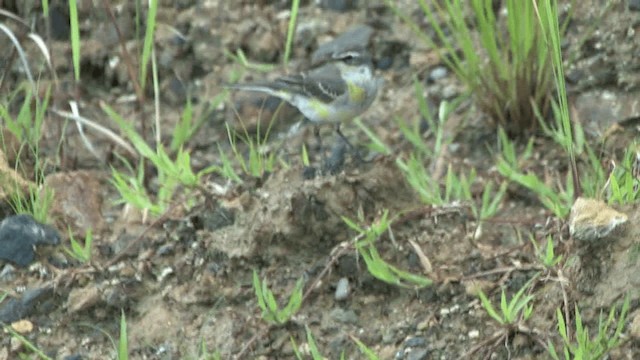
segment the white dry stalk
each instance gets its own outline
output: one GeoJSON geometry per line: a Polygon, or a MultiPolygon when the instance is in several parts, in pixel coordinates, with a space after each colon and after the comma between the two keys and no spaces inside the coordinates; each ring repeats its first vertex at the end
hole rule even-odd
{"type": "Polygon", "coordinates": [[[138,156],[138,154],[132,146],[126,141],[111,130],[90,120],[79,115],[64,111],[53,108],[52,107],[51,111],[60,116],[75,121],[92,128],[100,133],[104,135],[112,141],[117,145],[123,148],[128,152],[134,156],[138,156]]]}

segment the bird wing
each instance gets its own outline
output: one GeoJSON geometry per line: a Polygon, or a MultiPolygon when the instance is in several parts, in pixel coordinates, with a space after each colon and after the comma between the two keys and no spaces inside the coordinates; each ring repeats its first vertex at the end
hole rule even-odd
{"type": "Polygon", "coordinates": [[[340,77],[336,77],[310,74],[300,74],[298,75],[285,76],[277,79],[276,82],[283,87],[306,96],[315,98],[326,103],[330,103],[347,91],[347,87],[344,81],[340,77]]]}
{"type": "Polygon", "coordinates": [[[311,96],[325,103],[329,103],[344,94],[347,90],[347,86],[345,82],[342,78],[338,68],[332,64],[329,64],[313,69],[308,72],[280,77],[272,81],[263,81],[248,83],[227,85],[226,87],[230,89],[234,89],[263,92],[283,98],[289,98],[283,94],[288,93],[303,95],[307,97],[311,96]]]}

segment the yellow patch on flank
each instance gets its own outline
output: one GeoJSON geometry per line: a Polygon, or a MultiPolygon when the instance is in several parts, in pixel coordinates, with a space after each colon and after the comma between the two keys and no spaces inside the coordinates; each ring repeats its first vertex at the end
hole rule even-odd
{"type": "Polygon", "coordinates": [[[349,98],[350,102],[355,102],[357,103],[365,101],[366,95],[364,90],[365,89],[354,84],[350,83],[348,86],[349,98]]]}
{"type": "Polygon", "coordinates": [[[323,119],[327,119],[328,118],[330,114],[329,115],[328,107],[324,104],[319,103],[315,102],[311,102],[311,106],[312,106],[314,111],[318,114],[319,117],[323,119]]]}

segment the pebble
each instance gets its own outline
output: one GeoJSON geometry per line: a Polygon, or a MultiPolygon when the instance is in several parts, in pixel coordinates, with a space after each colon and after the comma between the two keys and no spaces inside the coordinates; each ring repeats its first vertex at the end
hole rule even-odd
{"type": "Polygon", "coordinates": [[[319,5],[323,8],[339,12],[343,12],[356,9],[357,5],[357,0],[322,0],[319,5]]]}
{"type": "Polygon", "coordinates": [[[438,66],[431,70],[429,74],[428,79],[430,82],[434,82],[447,76],[448,75],[448,71],[446,67],[442,66],[438,66]]]}
{"type": "Polygon", "coordinates": [[[10,264],[6,264],[0,272],[0,281],[7,282],[12,281],[15,277],[15,267],[14,267],[10,264]]]}
{"type": "Polygon", "coordinates": [[[358,320],[356,313],[352,310],[347,310],[339,308],[336,308],[331,311],[330,316],[334,321],[345,324],[356,324],[358,320]]]}
{"type": "Polygon", "coordinates": [[[235,224],[235,212],[222,206],[218,206],[213,212],[207,212],[202,215],[202,219],[205,230],[210,231],[215,231],[221,228],[235,224]]]}
{"type": "Polygon", "coordinates": [[[457,97],[460,93],[459,89],[456,85],[452,84],[450,84],[445,86],[442,90],[442,97],[447,100],[452,100],[457,97]]]}
{"type": "Polygon", "coordinates": [[[427,340],[423,337],[413,337],[406,340],[405,345],[407,347],[417,347],[424,346],[427,344],[427,340]]]}
{"type": "Polygon", "coordinates": [[[36,221],[31,215],[23,214],[5,218],[0,224],[0,258],[11,262],[21,267],[25,267],[32,263],[35,259],[35,255],[34,246],[43,244],[52,245],[56,245],[60,243],[60,237],[56,229],[48,225],[42,224],[36,221]]]}
{"type": "Polygon", "coordinates": [[[427,359],[427,357],[429,350],[425,348],[413,348],[415,349],[411,349],[411,350],[406,358],[408,360],[423,360],[427,359]]]}
{"type": "Polygon", "coordinates": [[[350,293],[350,289],[349,280],[345,277],[341,278],[340,278],[336,285],[335,296],[335,300],[339,301],[346,300],[348,297],[350,293]]]}
{"type": "Polygon", "coordinates": [[[21,298],[13,298],[5,299],[0,305],[0,322],[11,323],[23,318],[25,318],[37,313],[40,307],[45,305],[46,300],[53,298],[53,286],[37,288],[27,290],[23,293],[21,298]]]}
{"type": "Polygon", "coordinates": [[[168,243],[170,244],[165,244],[159,247],[157,253],[160,256],[164,256],[171,255],[174,253],[175,247],[173,243],[168,243]]]}
{"type": "Polygon", "coordinates": [[[77,354],[72,354],[74,355],[69,355],[64,357],[63,360],[83,360],[83,357],[81,355],[77,354]]]}

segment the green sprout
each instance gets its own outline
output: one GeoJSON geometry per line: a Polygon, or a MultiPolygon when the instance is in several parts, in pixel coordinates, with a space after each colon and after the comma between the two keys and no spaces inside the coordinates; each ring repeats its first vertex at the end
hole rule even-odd
{"type": "Polygon", "coordinates": [[[258,300],[258,304],[262,312],[263,319],[269,323],[277,325],[281,325],[287,323],[300,308],[302,303],[303,289],[303,283],[302,279],[298,280],[294,289],[289,298],[288,304],[284,308],[280,309],[273,293],[268,287],[266,279],[261,281],[256,271],[254,269],[253,276],[253,286],[258,300]]]}
{"type": "MultiPolygon", "coordinates": [[[[607,355],[611,350],[620,345],[623,341],[622,334],[628,313],[631,299],[627,296],[620,310],[617,320],[615,319],[617,307],[614,304],[610,309],[608,317],[604,320],[602,313],[600,314],[597,333],[595,337],[590,337],[588,328],[584,326],[581,314],[577,304],[575,307],[575,321],[574,336],[570,337],[569,330],[566,320],[559,308],[556,311],[558,323],[558,331],[563,341],[562,353],[564,360],[594,360],[608,358],[607,355]],[[615,328],[611,327],[615,324],[615,328]]],[[[559,360],[561,359],[552,343],[548,341],[548,352],[554,360],[559,360]]]]}
{"type": "Polygon", "coordinates": [[[363,228],[355,222],[345,217],[342,217],[343,221],[352,229],[358,233],[357,240],[355,245],[360,255],[364,260],[367,266],[369,273],[381,281],[397,286],[414,289],[422,288],[431,285],[432,281],[425,277],[404,271],[388,263],[382,259],[375,245],[376,240],[389,228],[390,224],[388,217],[388,211],[385,211],[381,218],[367,228],[363,228]]]}

